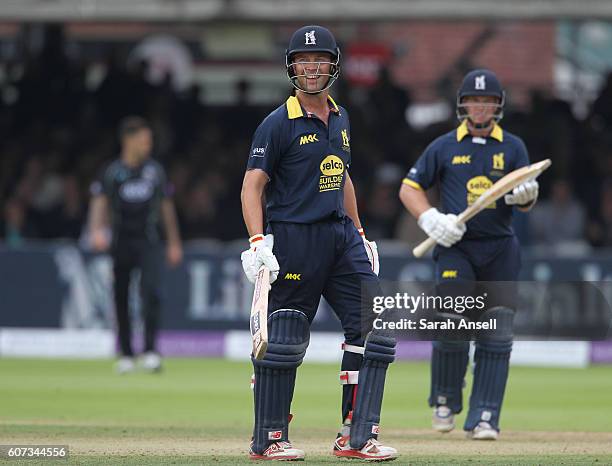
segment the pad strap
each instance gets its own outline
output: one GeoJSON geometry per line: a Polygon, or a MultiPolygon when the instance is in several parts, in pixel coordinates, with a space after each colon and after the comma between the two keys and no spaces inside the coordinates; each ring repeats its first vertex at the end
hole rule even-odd
{"type": "Polygon", "coordinates": [[[359,371],[341,371],[340,374],[340,384],[343,385],[358,385],[359,371]]]}
{"type": "Polygon", "coordinates": [[[345,342],[341,344],[341,349],[344,351],[363,355],[365,351],[365,348],[356,345],[352,345],[345,342]]]}

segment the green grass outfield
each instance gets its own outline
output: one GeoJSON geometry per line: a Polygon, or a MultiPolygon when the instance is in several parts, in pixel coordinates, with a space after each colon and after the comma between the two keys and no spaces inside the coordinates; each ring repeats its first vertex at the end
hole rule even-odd
{"type": "MultiPolygon", "coordinates": [[[[119,376],[114,373],[112,361],[87,361],[0,359],[0,444],[65,444],[71,449],[71,464],[245,464],[252,420],[252,393],[249,388],[251,364],[207,359],[169,359],[162,374],[139,373],[119,376]]],[[[395,363],[389,373],[382,416],[381,439],[398,448],[402,455],[401,464],[612,464],[612,367],[602,366],[585,369],[512,368],[502,418],[502,437],[496,442],[467,441],[460,430],[446,435],[436,434],[429,429],[431,411],[426,404],[429,381],[428,365],[423,363],[395,363]]],[[[340,387],[337,381],[338,366],[306,364],[300,368],[293,407],[292,438],[296,446],[305,448],[309,464],[336,462],[328,453],[339,424],[340,387]]],[[[458,417],[463,423],[465,412],[458,417]]],[[[19,464],[14,459],[6,464],[19,464]]],[[[34,460],[22,464],[34,465],[34,460]]]]}

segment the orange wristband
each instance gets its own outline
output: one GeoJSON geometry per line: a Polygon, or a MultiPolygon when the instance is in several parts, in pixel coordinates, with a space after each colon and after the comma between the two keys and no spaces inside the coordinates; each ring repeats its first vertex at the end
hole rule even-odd
{"type": "Polygon", "coordinates": [[[251,236],[249,239],[249,243],[252,245],[257,242],[260,241],[264,240],[264,235],[262,234],[258,234],[251,236]]]}
{"type": "Polygon", "coordinates": [[[358,233],[361,235],[359,236],[365,237],[365,233],[363,228],[358,228],[358,233]]]}

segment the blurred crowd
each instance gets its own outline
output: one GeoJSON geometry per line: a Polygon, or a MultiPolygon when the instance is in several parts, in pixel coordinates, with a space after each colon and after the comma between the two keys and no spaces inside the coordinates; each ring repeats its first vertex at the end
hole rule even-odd
{"type": "MultiPolygon", "coordinates": [[[[49,42],[41,53],[18,63],[5,63],[0,92],[0,202],[1,209],[0,234],[8,245],[17,246],[31,239],[78,238],[83,234],[89,201],[88,186],[106,164],[118,155],[116,124],[123,115],[139,115],[148,119],[155,133],[155,156],[165,166],[174,189],[182,236],[186,239],[211,238],[228,240],[246,237],[240,209],[240,189],[252,134],[265,115],[275,107],[249,105],[247,81],[237,83],[237,99],[232,106],[204,106],[198,84],[183,92],[173,90],[170,75],[157,86],[146,81],[148,63],[142,61],[128,66],[116,55],[109,55],[101,83],[92,90],[87,84],[88,63],[68,58],[55,42],[49,42]]],[[[533,160],[553,158],[553,166],[541,181],[540,201],[529,216],[518,216],[516,228],[524,244],[572,251],[593,247],[612,247],[612,77],[608,79],[585,120],[575,118],[569,104],[539,90],[533,90],[527,110],[514,110],[510,97],[502,127],[523,137],[533,160]]],[[[417,130],[408,124],[405,110],[413,103],[409,91],[395,85],[390,73],[383,69],[377,84],[371,88],[352,88],[342,79],[331,91],[338,103],[348,109],[351,117],[352,157],[351,176],[357,188],[361,217],[371,239],[393,238],[413,242],[421,237],[415,223],[401,207],[397,195],[402,177],[431,140],[456,126],[454,117],[417,130]]],[[[454,89],[445,89],[439,95],[454,95],[454,89]]]]}

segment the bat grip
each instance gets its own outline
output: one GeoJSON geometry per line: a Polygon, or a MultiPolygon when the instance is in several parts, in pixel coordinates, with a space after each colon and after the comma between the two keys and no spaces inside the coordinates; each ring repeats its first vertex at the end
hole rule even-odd
{"type": "Polygon", "coordinates": [[[428,238],[422,242],[413,249],[413,255],[417,258],[419,258],[426,254],[428,251],[436,245],[436,240],[432,238],[428,238]]]}

